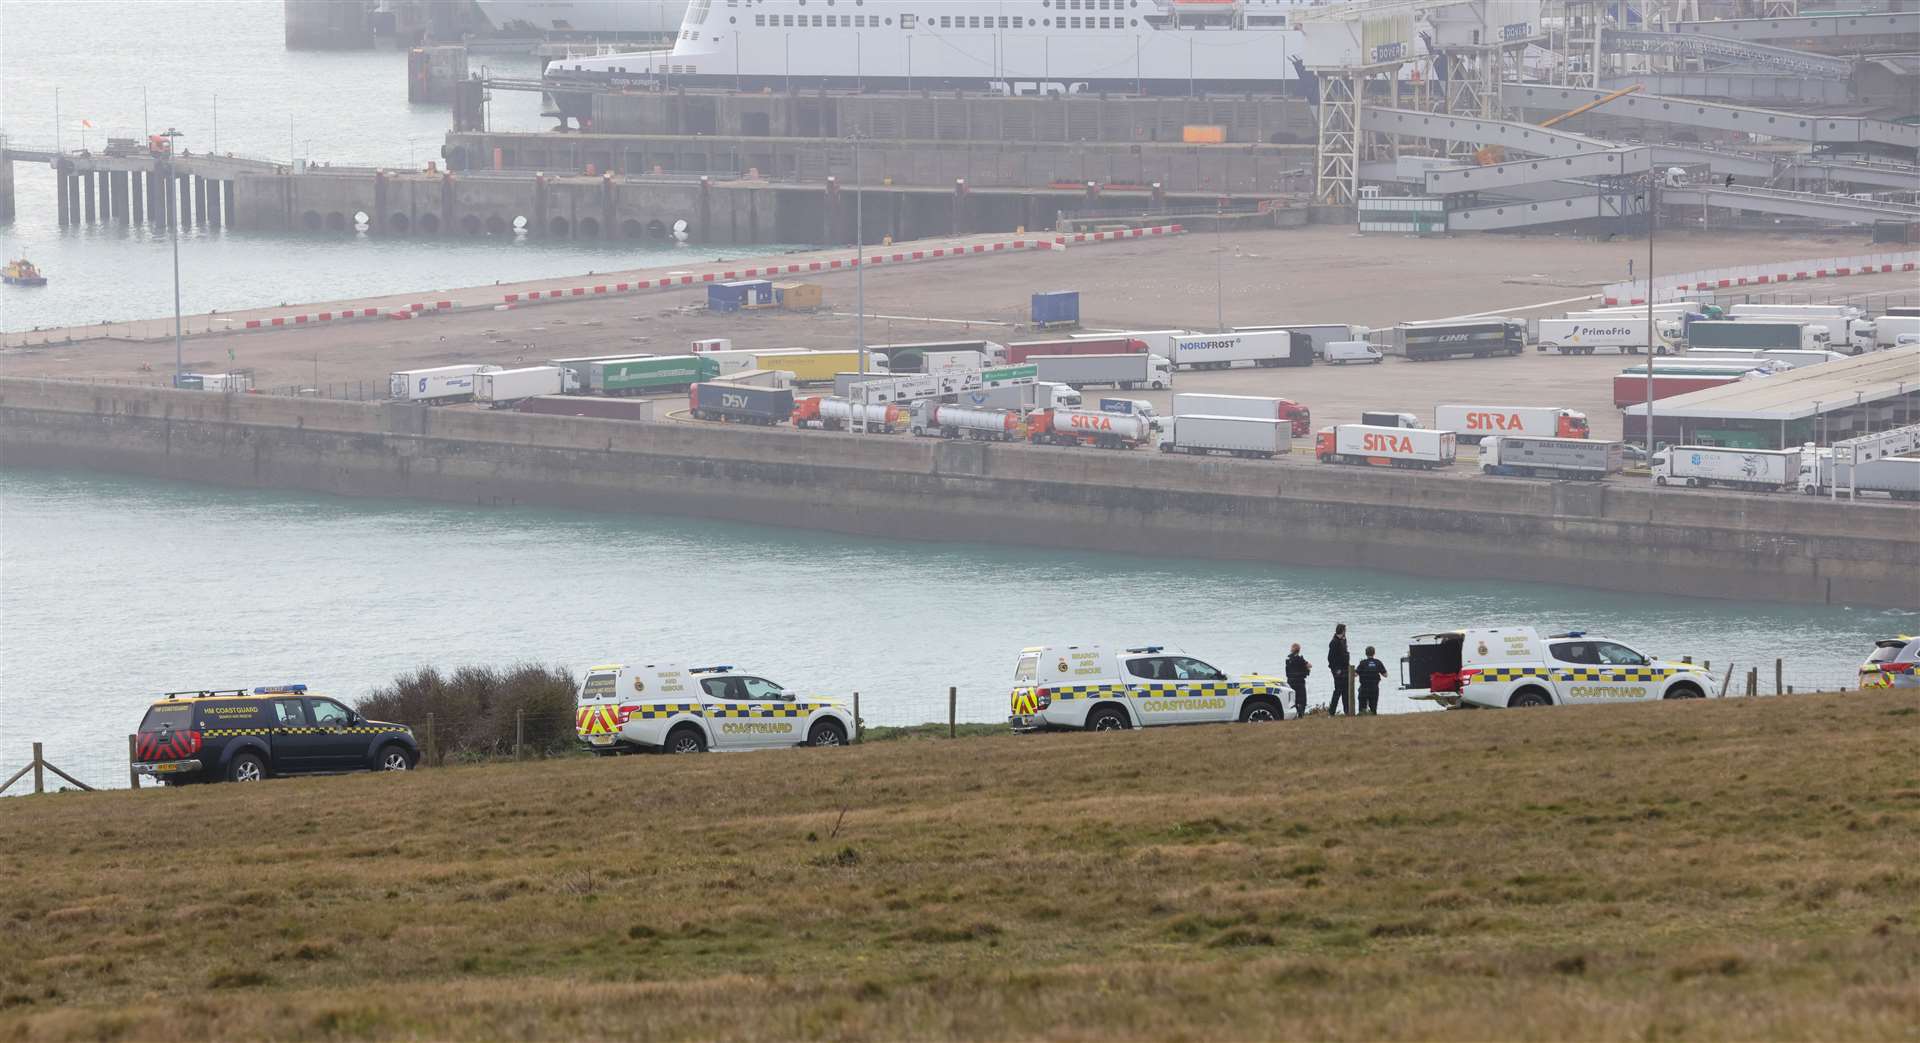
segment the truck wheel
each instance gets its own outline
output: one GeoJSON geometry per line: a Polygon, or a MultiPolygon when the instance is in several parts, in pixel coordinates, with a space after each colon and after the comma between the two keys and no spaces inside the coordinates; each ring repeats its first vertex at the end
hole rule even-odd
{"type": "Polygon", "coordinates": [[[1546,706],[1553,705],[1550,697],[1544,690],[1533,687],[1528,687],[1520,690],[1511,696],[1508,704],[1510,708],[1546,706]]]}
{"type": "Polygon", "coordinates": [[[238,754],[229,764],[227,774],[229,780],[235,782],[256,782],[264,780],[266,773],[265,762],[258,756],[251,753],[238,754]]]}
{"type": "Polygon", "coordinates": [[[706,740],[698,728],[692,725],[681,725],[672,730],[668,735],[664,748],[666,752],[674,754],[691,754],[707,752],[706,740]]]}
{"type": "Polygon", "coordinates": [[[1091,712],[1084,726],[1086,730],[1098,732],[1130,729],[1130,724],[1124,711],[1116,707],[1099,707],[1091,712]]]}
{"type": "Polygon", "coordinates": [[[815,747],[839,747],[847,744],[847,738],[844,727],[836,720],[826,719],[816,723],[809,732],[808,745],[815,747]]]}
{"type": "Polygon", "coordinates": [[[1697,699],[1704,698],[1704,692],[1699,688],[1691,684],[1677,684],[1668,690],[1664,698],[1669,700],[1680,699],[1697,699]]]}
{"type": "Polygon", "coordinates": [[[1243,705],[1240,720],[1244,723],[1262,723],[1279,721],[1283,718],[1279,704],[1270,698],[1260,697],[1247,700],[1243,705]]]}
{"type": "Polygon", "coordinates": [[[1655,480],[1657,486],[1663,486],[1667,485],[1667,479],[1663,476],[1656,476],[1655,480]]]}

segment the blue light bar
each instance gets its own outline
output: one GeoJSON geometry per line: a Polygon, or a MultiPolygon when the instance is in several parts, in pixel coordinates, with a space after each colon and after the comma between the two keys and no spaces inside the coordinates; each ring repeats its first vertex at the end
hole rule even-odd
{"type": "Polygon", "coordinates": [[[278,694],[302,694],[308,690],[308,686],[304,684],[291,684],[275,686],[261,686],[253,688],[253,694],[259,695],[278,694]]]}

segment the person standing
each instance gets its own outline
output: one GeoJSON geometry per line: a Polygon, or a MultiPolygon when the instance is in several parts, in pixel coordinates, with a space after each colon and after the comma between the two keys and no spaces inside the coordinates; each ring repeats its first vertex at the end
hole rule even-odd
{"type": "Polygon", "coordinates": [[[1329,705],[1329,715],[1337,715],[1344,704],[1347,715],[1352,716],[1354,711],[1349,687],[1350,661],[1346,638],[1346,627],[1343,622],[1336,626],[1327,654],[1328,665],[1333,681],[1333,697],[1329,705]]]}
{"type": "Polygon", "coordinates": [[[1372,645],[1365,648],[1365,658],[1358,663],[1355,669],[1359,690],[1359,713],[1369,715],[1377,715],[1380,682],[1387,672],[1386,665],[1375,657],[1376,651],[1372,645]]]}
{"type": "Polygon", "coordinates": [[[1301,654],[1301,646],[1296,642],[1291,645],[1290,652],[1285,662],[1285,673],[1294,696],[1296,718],[1304,718],[1307,707],[1307,693],[1306,680],[1312,669],[1311,665],[1301,654]]]}

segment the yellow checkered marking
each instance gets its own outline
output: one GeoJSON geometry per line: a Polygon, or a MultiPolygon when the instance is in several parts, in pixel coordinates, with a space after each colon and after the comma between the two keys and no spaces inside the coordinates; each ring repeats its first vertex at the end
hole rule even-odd
{"type": "MultiPolygon", "coordinates": [[[[202,730],[203,737],[229,737],[247,735],[264,735],[271,734],[274,729],[260,728],[258,729],[210,729],[202,730]]],[[[310,731],[313,729],[301,729],[310,731]]]]}
{"type": "Polygon", "coordinates": [[[1530,678],[1548,679],[1550,675],[1544,670],[1527,667],[1494,667],[1481,669],[1477,674],[1471,676],[1472,681],[1512,681],[1530,678]]]}
{"type": "Polygon", "coordinates": [[[678,703],[676,704],[660,704],[644,705],[629,715],[629,720],[647,720],[664,719],[683,714],[700,712],[700,706],[696,703],[678,703]]]}
{"type": "Polygon", "coordinates": [[[1576,681],[1650,682],[1668,679],[1677,671],[1665,668],[1612,667],[1600,668],[1558,669],[1554,675],[1558,680],[1576,681]]]}
{"type": "Polygon", "coordinates": [[[1058,686],[1052,689],[1054,701],[1080,700],[1117,699],[1127,697],[1126,685],[1108,683],[1106,684],[1078,684],[1058,686]]]}
{"type": "Polygon", "coordinates": [[[726,719],[751,718],[796,718],[805,716],[828,705],[823,703],[774,703],[748,706],[733,704],[714,705],[707,710],[708,717],[726,719]]]}
{"type": "Polygon", "coordinates": [[[398,733],[402,730],[398,728],[373,727],[328,728],[322,727],[276,727],[241,729],[203,729],[201,733],[204,737],[229,737],[247,735],[291,735],[314,734],[379,734],[398,733]]]}
{"type": "Polygon", "coordinates": [[[1135,686],[1146,696],[1157,698],[1181,697],[1202,698],[1230,697],[1265,689],[1259,685],[1244,685],[1232,682],[1146,682],[1135,686]]]}

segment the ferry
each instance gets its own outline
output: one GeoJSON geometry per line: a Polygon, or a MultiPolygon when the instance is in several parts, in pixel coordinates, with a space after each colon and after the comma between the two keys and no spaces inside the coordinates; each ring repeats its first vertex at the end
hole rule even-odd
{"type": "Polygon", "coordinates": [[[476,0],[477,6],[496,30],[505,33],[531,33],[543,36],[638,37],[667,38],[679,31],[690,0],[476,0]]]}
{"type": "Polygon", "coordinates": [[[0,267],[0,280],[7,284],[29,286],[43,286],[47,284],[47,278],[29,261],[22,259],[7,263],[4,267],[0,267]]]}
{"type": "Polygon", "coordinates": [[[1224,93],[1299,93],[1305,46],[1295,18],[1323,0],[998,0],[691,0],[673,48],[558,59],[544,73],[556,112],[590,126],[591,94],[563,89],[574,84],[599,88],[761,90],[962,90],[1014,95],[1050,95],[1106,92],[1149,95],[1224,93]]]}

